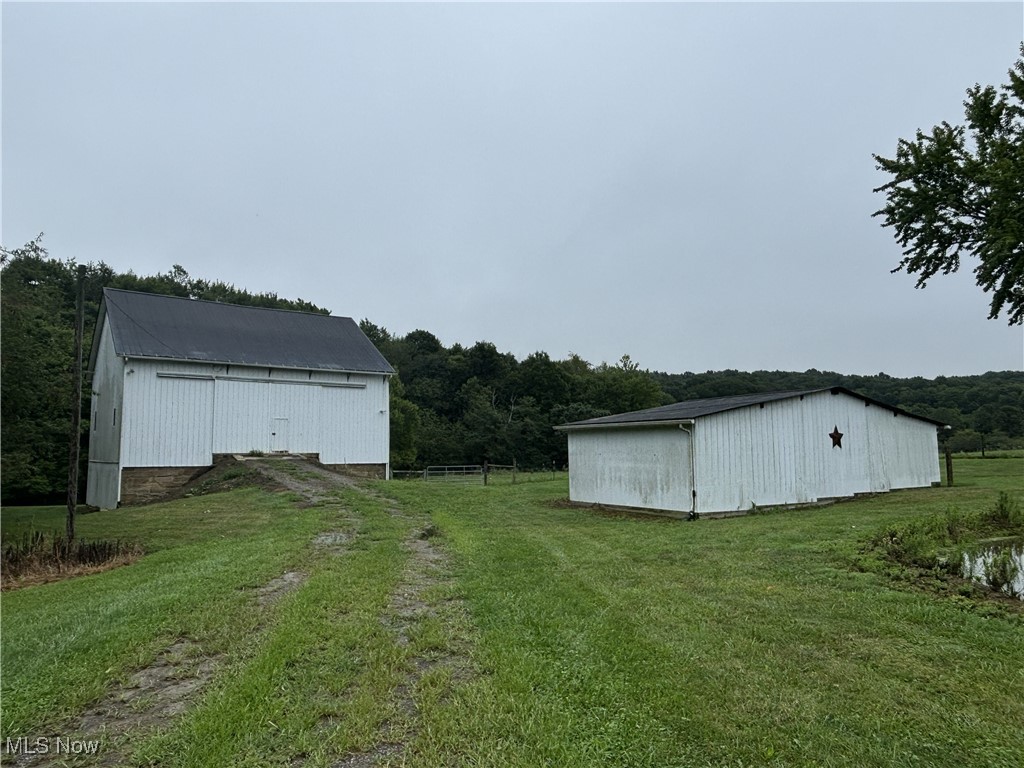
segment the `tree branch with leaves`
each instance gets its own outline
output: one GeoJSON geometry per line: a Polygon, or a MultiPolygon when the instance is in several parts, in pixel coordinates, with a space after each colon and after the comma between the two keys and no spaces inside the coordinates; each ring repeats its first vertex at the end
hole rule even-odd
{"type": "Polygon", "coordinates": [[[893,272],[904,271],[918,275],[916,287],[923,288],[934,275],[955,273],[960,267],[962,255],[975,257],[980,261],[974,269],[977,285],[992,295],[989,318],[994,320],[1005,310],[1010,325],[1024,323],[1024,42],[1017,62],[1009,72],[1009,83],[997,88],[977,85],[967,90],[964,125],[940,124],[927,134],[918,129],[913,140],[900,139],[893,159],[874,154],[877,168],[892,178],[873,191],[886,194],[886,205],[872,215],[883,217],[883,227],[891,227],[904,256],[893,272]]]}

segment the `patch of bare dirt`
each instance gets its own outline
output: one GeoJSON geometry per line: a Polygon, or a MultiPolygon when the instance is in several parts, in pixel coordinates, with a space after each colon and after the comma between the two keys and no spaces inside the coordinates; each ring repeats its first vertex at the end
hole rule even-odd
{"type": "Polygon", "coordinates": [[[215,465],[195,476],[181,488],[169,492],[159,500],[165,501],[187,497],[199,496],[251,487],[260,488],[269,492],[278,492],[286,489],[268,476],[259,472],[246,461],[240,461],[232,456],[219,457],[215,465]]]}
{"type": "Polygon", "coordinates": [[[388,612],[381,620],[396,634],[398,644],[404,646],[410,643],[410,634],[423,619],[437,617],[437,607],[429,602],[425,592],[447,580],[447,559],[440,549],[431,542],[428,533],[422,531],[404,543],[412,555],[400,583],[392,595],[388,612]]]}
{"type": "Polygon", "coordinates": [[[289,571],[274,579],[256,590],[258,604],[262,607],[272,604],[285,595],[299,588],[308,578],[307,574],[295,571],[289,571]]]}
{"type": "Polygon", "coordinates": [[[304,460],[288,458],[248,460],[241,463],[270,480],[279,488],[297,493],[302,497],[305,506],[312,506],[333,500],[333,494],[340,489],[358,487],[356,481],[351,478],[304,460]]]}
{"type": "Polygon", "coordinates": [[[313,541],[313,546],[315,550],[324,551],[335,556],[343,554],[346,550],[352,536],[349,532],[336,530],[323,532],[317,535],[313,541]]]}
{"type": "Polygon", "coordinates": [[[4,755],[4,764],[26,768],[47,768],[70,764],[84,766],[109,766],[123,764],[126,755],[122,752],[125,734],[153,731],[167,727],[173,718],[186,711],[199,693],[212,678],[221,663],[220,656],[204,656],[199,645],[188,639],[180,639],[161,652],[151,664],[135,672],[123,683],[116,683],[100,700],[69,725],[57,736],[29,739],[31,745],[44,744],[47,752],[36,751],[30,754],[4,755]],[[84,745],[85,749],[76,753],[61,750],[61,742],[84,745]]]}
{"type": "MultiPolygon", "coordinates": [[[[272,604],[285,595],[298,589],[308,578],[308,574],[300,571],[288,571],[256,589],[257,603],[262,607],[272,604]]],[[[345,531],[336,530],[322,532],[313,538],[312,545],[315,550],[338,556],[344,553],[351,538],[351,534],[345,531]]]]}
{"type": "MultiPolygon", "coordinates": [[[[467,650],[459,645],[459,638],[449,637],[444,648],[433,647],[428,650],[413,650],[419,628],[428,619],[445,618],[466,613],[461,601],[448,600],[441,604],[431,591],[452,581],[449,558],[435,539],[439,532],[431,523],[414,531],[403,544],[410,554],[401,578],[391,596],[387,610],[381,617],[381,623],[394,634],[397,645],[408,650],[406,674],[394,691],[395,706],[404,722],[385,722],[377,736],[377,743],[367,751],[350,755],[332,764],[332,768],[368,768],[379,765],[405,764],[410,746],[417,736],[419,713],[415,698],[416,685],[428,674],[442,666],[449,671],[451,681],[467,680],[472,673],[467,650]]],[[[391,509],[393,516],[404,517],[398,509],[391,509]]],[[[467,624],[464,618],[455,624],[467,624]]]]}
{"type": "Polygon", "coordinates": [[[256,487],[271,492],[292,491],[302,495],[305,505],[311,505],[325,501],[331,492],[339,488],[355,486],[354,479],[332,471],[298,456],[258,457],[233,455],[220,457],[215,465],[195,476],[183,486],[164,495],[160,501],[219,493],[246,487],[256,487]]]}

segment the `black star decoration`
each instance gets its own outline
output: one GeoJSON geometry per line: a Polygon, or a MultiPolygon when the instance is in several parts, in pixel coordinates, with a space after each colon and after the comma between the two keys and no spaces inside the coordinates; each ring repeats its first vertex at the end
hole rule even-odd
{"type": "Polygon", "coordinates": [[[841,441],[844,433],[839,432],[837,424],[833,430],[834,431],[828,435],[832,440],[832,448],[837,447],[842,448],[841,441]]]}

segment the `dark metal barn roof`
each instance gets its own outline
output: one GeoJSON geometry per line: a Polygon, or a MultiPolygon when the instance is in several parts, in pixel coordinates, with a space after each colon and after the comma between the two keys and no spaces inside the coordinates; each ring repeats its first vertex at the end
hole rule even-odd
{"type": "Polygon", "coordinates": [[[100,318],[105,313],[110,325],[116,354],[123,357],[152,358],[299,369],[381,373],[390,374],[395,371],[351,318],[303,312],[238,305],[106,288],[100,318]]]}
{"type": "Polygon", "coordinates": [[[669,405],[621,414],[607,416],[569,423],[555,428],[562,431],[582,429],[630,426],[649,426],[665,423],[669,424],[683,422],[721,412],[793,398],[801,398],[807,395],[823,392],[834,394],[847,394],[868,403],[883,407],[893,412],[943,426],[942,422],[913,414],[891,405],[867,397],[852,390],[839,386],[834,387],[689,400],[669,405]]]}

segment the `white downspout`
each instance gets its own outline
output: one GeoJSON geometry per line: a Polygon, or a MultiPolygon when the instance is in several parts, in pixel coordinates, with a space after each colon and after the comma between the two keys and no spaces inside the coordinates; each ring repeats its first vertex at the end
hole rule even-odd
{"type": "Polygon", "coordinates": [[[693,434],[694,421],[689,419],[686,423],[689,427],[682,423],[679,424],[679,429],[687,433],[689,440],[690,475],[691,485],[691,500],[690,519],[697,519],[698,515],[697,510],[697,493],[695,479],[695,444],[693,434]]]}

